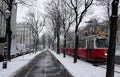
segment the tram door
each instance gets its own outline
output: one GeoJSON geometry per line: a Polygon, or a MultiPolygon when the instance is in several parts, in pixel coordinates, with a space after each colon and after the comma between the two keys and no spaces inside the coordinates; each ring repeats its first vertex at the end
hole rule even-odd
{"type": "Polygon", "coordinates": [[[87,42],[87,46],[86,57],[88,58],[92,58],[92,53],[94,50],[94,40],[92,39],[88,39],[87,42]]]}

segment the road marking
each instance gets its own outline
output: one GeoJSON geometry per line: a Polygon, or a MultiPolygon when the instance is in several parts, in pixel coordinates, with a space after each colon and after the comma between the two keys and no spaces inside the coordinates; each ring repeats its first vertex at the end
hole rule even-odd
{"type": "Polygon", "coordinates": [[[24,77],[27,77],[28,75],[35,66],[36,65],[33,65],[30,70],[26,73],[24,77]]]}

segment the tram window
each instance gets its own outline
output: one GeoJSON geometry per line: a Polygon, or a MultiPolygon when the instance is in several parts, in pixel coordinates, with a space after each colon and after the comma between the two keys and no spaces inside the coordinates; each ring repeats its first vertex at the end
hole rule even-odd
{"type": "Polygon", "coordinates": [[[79,47],[84,48],[85,48],[86,45],[85,40],[80,40],[79,45],[79,47]]]}
{"type": "Polygon", "coordinates": [[[67,42],[66,44],[66,48],[74,48],[74,42],[67,42]]]}
{"type": "Polygon", "coordinates": [[[106,39],[96,39],[96,46],[99,48],[107,48],[108,46],[108,40],[106,39]]]}
{"type": "Polygon", "coordinates": [[[87,41],[87,48],[89,48],[89,41],[87,41]]]}
{"type": "Polygon", "coordinates": [[[94,48],[94,44],[93,46],[94,42],[93,40],[88,40],[87,43],[87,48],[92,49],[94,48]]]}
{"type": "Polygon", "coordinates": [[[94,48],[94,44],[93,46],[94,42],[93,40],[90,40],[90,49],[93,49],[94,48]]]}

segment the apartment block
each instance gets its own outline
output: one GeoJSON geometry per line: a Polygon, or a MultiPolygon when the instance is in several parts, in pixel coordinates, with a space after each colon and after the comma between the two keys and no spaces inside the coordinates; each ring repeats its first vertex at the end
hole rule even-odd
{"type": "Polygon", "coordinates": [[[28,47],[31,48],[33,44],[33,38],[32,34],[33,34],[29,26],[30,25],[28,25],[25,23],[18,23],[16,27],[16,37],[17,43],[25,44],[27,48],[28,47]]]}

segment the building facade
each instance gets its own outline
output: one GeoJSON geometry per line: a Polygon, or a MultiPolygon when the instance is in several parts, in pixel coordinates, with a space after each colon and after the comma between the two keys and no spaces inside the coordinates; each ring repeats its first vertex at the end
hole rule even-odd
{"type": "Polygon", "coordinates": [[[17,12],[17,6],[15,5],[13,5],[12,10],[11,21],[11,25],[12,35],[12,39],[15,39],[16,31],[15,33],[16,28],[16,24],[17,12]]]}
{"type": "Polygon", "coordinates": [[[2,0],[0,0],[0,38],[1,38],[5,37],[6,27],[6,22],[5,15],[5,11],[7,8],[8,7],[6,3],[2,0]]]}
{"type": "Polygon", "coordinates": [[[33,38],[32,34],[33,34],[29,26],[30,25],[28,25],[25,23],[18,23],[16,27],[16,37],[17,43],[25,44],[27,48],[31,48],[33,44],[33,38]]]}

